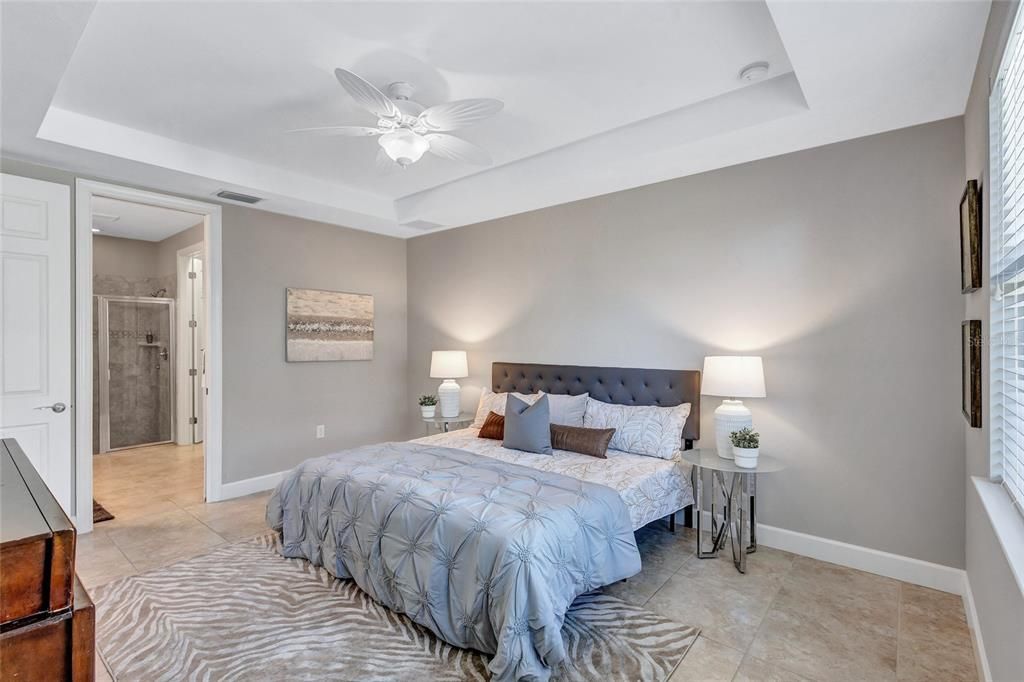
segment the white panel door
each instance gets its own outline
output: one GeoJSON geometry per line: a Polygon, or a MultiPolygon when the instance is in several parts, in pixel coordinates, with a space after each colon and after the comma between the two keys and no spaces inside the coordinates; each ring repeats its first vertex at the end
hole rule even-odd
{"type": "Polygon", "coordinates": [[[72,515],[71,499],[73,460],[72,435],[72,335],[70,187],[6,174],[0,174],[0,355],[0,437],[15,438],[68,514],[72,515]]]}

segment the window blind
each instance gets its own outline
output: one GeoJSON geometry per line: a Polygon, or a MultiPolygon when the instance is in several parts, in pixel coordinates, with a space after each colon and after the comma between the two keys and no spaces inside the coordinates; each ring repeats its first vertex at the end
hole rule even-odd
{"type": "Polygon", "coordinates": [[[994,480],[1001,480],[1019,510],[1024,511],[1024,44],[1021,14],[1017,13],[993,87],[990,102],[990,132],[991,172],[990,187],[991,269],[990,389],[991,395],[991,474],[994,480]]]}

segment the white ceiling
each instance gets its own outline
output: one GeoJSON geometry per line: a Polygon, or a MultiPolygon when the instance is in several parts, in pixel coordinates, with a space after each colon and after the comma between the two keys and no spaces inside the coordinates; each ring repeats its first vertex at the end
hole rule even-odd
{"type": "Polygon", "coordinates": [[[267,198],[257,207],[402,237],[424,233],[408,224],[454,227],[782,153],[963,114],[990,3],[986,2],[701,2],[353,3],[157,2],[2,3],[2,153],[107,178],[205,197],[225,188],[267,198]],[[285,129],[342,123],[372,124],[373,116],[357,108],[331,75],[338,65],[362,75],[379,87],[404,79],[418,88],[414,98],[427,106],[468,96],[504,99],[504,112],[459,134],[491,151],[496,164],[483,170],[430,156],[406,170],[385,175],[374,170],[375,139],[309,138],[284,134],[285,129]],[[738,79],[740,68],[761,59],[772,64],[768,79],[750,85],[738,79]]]}
{"type": "Polygon", "coordinates": [[[106,236],[119,237],[158,242],[185,230],[202,221],[202,216],[182,211],[98,196],[92,198],[93,228],[100,230],[99,234],[106,236]]]}

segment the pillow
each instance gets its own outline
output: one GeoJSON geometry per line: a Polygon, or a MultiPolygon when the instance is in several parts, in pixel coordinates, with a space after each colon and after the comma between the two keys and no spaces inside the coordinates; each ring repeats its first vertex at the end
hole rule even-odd
{"type": "Polygon", "coordinates": [[[593,429],[569,426],[552,423],[550,427],[552,449],[570,451],[605,459],[609,444],[614,434],[616,429],[593,429]]]}
{"type": "Polygon", "coordinates": [[[503,440],[504,436],[504,427],[505,417],[494,412],[490,412],[479,432],[477,437],[498,440],[503,440]]]}
{"type": "Polygon", "coordinates": [[[508,397],[504,419],[504,432],[503,447],[517,450],[552,455],[550,431],[550,410],[547,396],[542,396],[531,405],[513,394],[508,397]]]}
{"type": "Polygon", "coordinates": [[[609,444],[610,448],[636,454],[671,459],[681,447],[682,430],[690,411],[690,404],[686,403],[673,407],[612,405],[589,398],[583,425],[588,428],[612,428],[617,429],[609,444]]]}
{"type": "Polygon", "coordinates": [[[551,423],[582,428],[589,394],[586,393],[574,396],[568,395],[553,395],[541,391],[539,395],[548,395],[551,415],[551,423]]]}
{"type": "MultiPolygon", "coordinates": [[[[474,420],[470,428],[481,428],[490,412],[493,412],[499,415],[504,415],[506,400],[509,393],[494,393],[490,389],[485,387],[482,391],[474,420]]],[[[518,393],[514,393],[516,396],[530,404],[534,402],[539,398],[539,394],[527,395],[518,393]]]]}

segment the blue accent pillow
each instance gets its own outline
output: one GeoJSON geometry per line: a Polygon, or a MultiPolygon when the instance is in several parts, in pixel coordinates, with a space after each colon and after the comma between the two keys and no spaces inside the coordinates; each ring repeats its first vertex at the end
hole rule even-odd
{"type": "Polygon", "coordinates": [[[506,448],[541,454],[552,454],[550,430],[550,408],[547,395],[543,396],[531,405],[509,393],[507,400],[505,415],[503,446],[506,448]]]}

